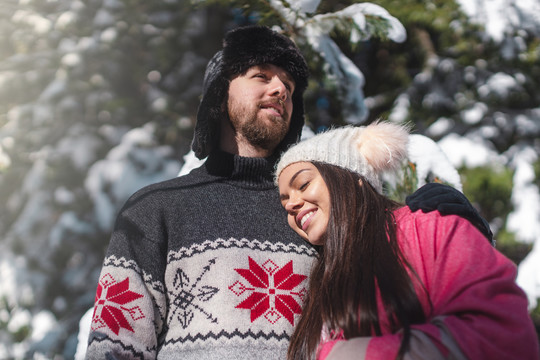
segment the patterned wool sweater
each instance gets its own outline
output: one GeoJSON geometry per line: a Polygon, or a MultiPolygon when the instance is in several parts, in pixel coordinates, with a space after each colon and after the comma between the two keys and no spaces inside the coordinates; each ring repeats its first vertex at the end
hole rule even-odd
{"type": "Polygon", "coordinates": [[[188,175],[146,187],[131,197],[119,214],[99,279],[87,353],[87,359],[148,358],[169,359],[284,359],[290,335],[300,313],[307,286],[307,277],[316,254],[315,250],[297,236],[287,225],[286,214],[281,207],[272,177],[273,160],[258,158],[244,158],[224,153],[213,153],[205,164],[188,175]]]}

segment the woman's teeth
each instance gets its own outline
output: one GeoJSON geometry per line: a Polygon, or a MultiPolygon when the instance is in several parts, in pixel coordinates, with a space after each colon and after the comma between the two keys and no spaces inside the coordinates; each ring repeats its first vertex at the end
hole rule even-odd
{"type": "Polygon", "coordinates": [[[303,228],[304,225],[309,218],[314,215],[315,211],[312,211],[303,216],[300,222],[301,227],[303,228]]]}

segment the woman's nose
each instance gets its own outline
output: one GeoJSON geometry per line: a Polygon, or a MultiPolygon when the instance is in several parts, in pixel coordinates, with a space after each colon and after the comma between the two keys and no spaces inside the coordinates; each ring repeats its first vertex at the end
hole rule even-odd
{"type": "Polygon", "coordinates": [[[290,197],[285,206],[286,211],[291,212],[300,209],[302,206],[303,202],[300,197],[290,197]]]}

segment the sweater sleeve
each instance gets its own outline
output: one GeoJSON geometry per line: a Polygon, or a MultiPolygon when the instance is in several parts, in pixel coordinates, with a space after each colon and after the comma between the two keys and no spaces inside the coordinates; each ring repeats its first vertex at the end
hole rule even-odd
{"type": "Polygon", "coordinates": [[[138,209],[128,208],[120,213],[115,226],[99,278],[96,294],[86,359],[154,359],[157,353],[159,335],[163,328],[166,300],[162,277],[166,263],[163,241],[159,241],[155,234],[150,235],[146,227],[148,217],[156,215],[143,216],[138,209]]]}
{"type": "MultiPolygon", "coordinates": [[[[537,337],[528,311],[525,293],[515,284],[516,266],[484,240],[482,234],[468,222],[456,216],[441,216],[436,212],[427,214],[409,214],[410,219],[401,220],[400,227],[403,237],[403,251],[425,286],[428,298],[419,295],[427,314],[427,323],[413,325],[409,350],[404,359],[476,359],[501,358],[510,359],[538,359],[539,354],[537,337]]],[[[400,332],[371,338],[355,339],[333,343],[327,359],[395,359],[401,340],[400,332]]]]}

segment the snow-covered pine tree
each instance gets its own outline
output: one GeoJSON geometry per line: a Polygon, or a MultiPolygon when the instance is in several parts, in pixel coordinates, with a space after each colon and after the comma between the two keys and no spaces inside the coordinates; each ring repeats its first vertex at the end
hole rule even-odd
{"type": "MultiPolygon", "coordinates": [[[[159,3],[140,1],[102,0],[88,2],[76,1],[12,1],[3,2],[0,15],[0,200],[3,204],[0,219],[0,358],[32,358],[34,353],[49,358],[61,356],[72,358],[75,352],[78,323],[81,316],[93,302],[98,274],[116,212],[130,195],[145,184],[176,176],[191,136],[192,117],[197,105],[202,73],[207,60],[207,51],[199,40],[213,28],[205,23],[208,14],[196,11],[184,1],[159,3]]],[[[221,32],[220,21],[215,31],[221,32]]]]}

